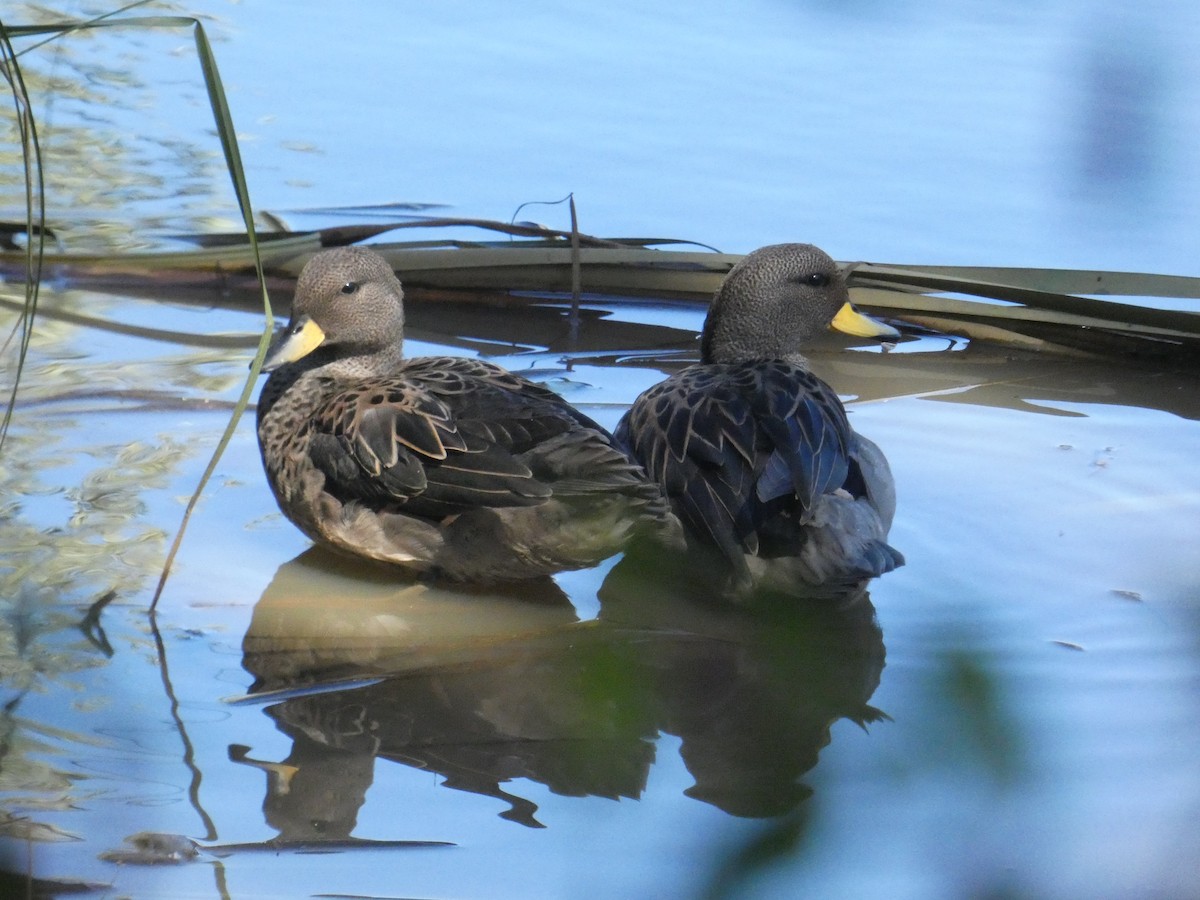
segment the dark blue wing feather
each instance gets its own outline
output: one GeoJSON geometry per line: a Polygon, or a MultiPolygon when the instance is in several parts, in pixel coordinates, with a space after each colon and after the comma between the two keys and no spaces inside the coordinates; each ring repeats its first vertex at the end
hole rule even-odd
{"type": "Polygon", "coordinates": [[[820,495],[840,489],[848,475],[849,424],[843,407],[831,389],[807,370],[780,360],[761,360],[736,364],[691,366],[639,396],[618,427],[617,438],[664,489],[676,513],[695,536],[717,547],[736,566],[744,566],[743,554],[758,552],[760,533],[769,528],[775,540],[781,526],[798,530],[808,520],[820,495]]]}

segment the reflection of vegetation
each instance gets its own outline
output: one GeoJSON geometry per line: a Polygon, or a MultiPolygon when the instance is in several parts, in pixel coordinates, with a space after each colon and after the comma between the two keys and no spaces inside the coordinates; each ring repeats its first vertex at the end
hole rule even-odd
{"type": "MultiPolygon", "coordinates": [[[[37,117],[45,183],[45,197],[55,235],[66,244],[78,248],[133,250],[145,246],[149,230],[190,230],[211,216],[217,204],[222,157],[206,132],[212,122],[202,92],[182,90],[184,102],[164,102],[160,85],[175,82],[167,67],[184,67],[190,76],[197,72],[192,52],[180,50],[176,34],[142,28],[136,45],[118,33],[78,31],[22,55],[19,63],[37,117]],[[193,212],[181,198],[205,197],[203,207],[193,212]],[[157,70],[153,83],[140,73],[157,70]],[[137,227],[130,227],[132,217],[137,216],[137,227]]],[[[24,158],[15,117],[0,117],[0,208],[24,208],[24,158]]],[[[29,3],[5,11],[5,25],[70,21],[69,17],[29,3]]],[[[149,9],[175,11],[177,3],[153,3],[149,9]]]]}
{"type": "MultiPolygon", "coordinates": [[[[15,363],[6,375],[13,386],[3,427],[8,440],[0,461],[0,484],[11,505],[0,525],[0,544],[7,553],[0,561],[0,598],[19,598],[0,609],[7,621],[7,644],[0,646],[0,683],[9,695],[0,724],[0,771],[20,774],[22,793],[5,799],[28,810],[57,783],[57,796],[71,796],[70,784],[32,776],[53,770],[38,760],[14,716],[25,694],[99,659],[96,651],[79,653],[79,641],[62,643],[76,626],[99,654],[112,653],[96,612],[114,596],[137,590],[160,562],[163,532],[144,522],[143,490],[161,488],[186,450],[178,441],[161,437],[152,445],[136,442],[60,451],[61,467],[79,468],[85,454],[106,460],[60,496],[66,501],[66,522],[48,527],[23,513],[19,498],[57,492],[42,486],[41,478],[57,467],[44,451],[54,430],[84,433],[71,419],[31,422],[27,412],[21,425],[41,431],[8,431],[21,375],[38,374],[41,401],[103,397],[103,387],[75,382],[73,398],[70,377],[89,367],[62,364],[63,354],[40,366],[25,356],[33,337],[43,342],[54,330],[34,325],[41,257],[19,246],[20,227],[3,229],[25,275],[25,304],[13,334],[21,337],[15,363]],[[70,606],[98,582],[109,589],[84,617],[70,606]]],[[[102,42],[92,30],[12,26],[10,19],[3,33],[3,71],[13,91],[20,116],[0,121],[0,182],[20,185],[19,194],[0,194],[0,202],[26,207],[25,234],[44,229],[46,205],[56,220],[49,235],[61,242],[65,235],[102,251],[136,248],[148,229],[165,224],[153,216],[153,202],[161,199],[177,218],[181,196],[207,196],[205,216],[213,205],[208,160],[217,154],[197,149],[212,143],[205,130],[199,143],[175,136],[180,106],[170,104],[170,124],[150,121],[153,93],[131,74],[142,65],[116,68],[92,54],[102,42]],[[50,35],[18,64],[8,38],[19,33],[25,37],[50,35]],[[64,109],[70,124],[57,130],[50,125],[64,109]],[[136,228],[127,220],[141,213],[136,228]],[[33,138],[36,117],[41,140],[33,138]]],[[[229,115],[206,34],[195,19],[161,17],[122,22],[171,41],[169,28],[191,27],[209,106],[196,101],[194,109],[213,116],[246,229],[252,229],[250,206],[229,115]]],[[[5,821],[6,835],[32,839],[47,833],[23,816],[10,814],[5,821]]],[[[162,642],[154,629],[164,680],[185,745],[185,762],[191,763],[191,752],[167,678],[162,642]]],[[[30,22],[59,17],[26,7],[30,22]]],[[[37,511],[43,519],[54,516],[53,504],[42,500],[37,511]]],[[[241,402],[244,407],[253,381],[248,376],[241,402]]],[[[194,770],[192,800],[199,779],[194,770]]]]}
{"type": "Polygon", "coordinates": [[[6,501],[0,524],[0,685],[5,703],[0,714],[0,793],[7,811],[0,820],[0,836],[33,840],[63,840],[69,837],[28,815],[39,810],[66,808],[78,802],[77,774],[69,774],[53,763],[57,741],[86,742],[86,738],[18,717],[24,697],[70,681],[71,674],[103,663],[108,648],[95,621],[84,631],[85,605],[95,599],[97,584],[125,595],[140,589],[160,564],[164,533],[143,520],[144,491],[165,486],[175,466],[188,452],[180,443],[165,439],[156,445],[132,444],[66,449],[59,436],[65,429],[78,427],[72,419],[42,420],[11,432],[0,462],[0,494],[6,501]],[[64,489],[46,485],[46,474],[62,468],[78,468],[94,455],[102,462],[84,473],[75,487],[64,489]],[[36,507],[25,510],[26,498],[37,498],[36,507]]]}
{"type": "MultiPolygon", "coordinates": [[[[164,436],[156,446],[137,443],[83,448],[69,454],[60,449],[57,460],[43,453],[47,440],[44,432],[13,431],[0,468],[0,485],[13,513],[0,522],[0,540],[5,554],[0,565],[0,589],[5,597],[13,597],[22,585],[31,584],[53,593],[58,602],[78,595],[81,590],[92,590],[100,577],[104,586],[125,593],[138,589],[161,558],[163,531],[140,520],[144,509],[143,491],[164,487],[174,467],[188,451],[184,446],[164,436]],[[77,463],[85,456],[96,456],[104,461],[69,489],[48,488],[39,477],[56,464],[77,463]],[[21,517],[20,497],[58,494],[65,503],[39,502],[36,515],[45,520],[48,510],[58,505],[65,520],[46,524],[21,517]]],[[[62,428],[73,424],[69,419],[55,422],[40,421],[41,427],[62,428]]]]}
{"type": "MultiPolygon", "coordinates": [[[[76,23],[49,23],[44,26],[8,26],[3,33],[6,48],[12,35],[28,37],[50,35],[38,47],[43,47],[52,40],[114,26],[138,28],[145,32],[156,33],[182,28],[190,29],[194,38],[198,64],[207,93],[208,108],[214,119],[218,138],[243,222],[259,285],[266,322],[259,344],[258,359],[264,357],[272,323],[271,313],[253,220],[253,214],[231,115],[207,33],[197,19],[184,16],[125,17],[102,18],[76,23]]],[[[204,487],[211,475],[252,393],[257,372],[256,367],[246,378],[240,398],[205,472],[201,475],[167,556],[150,608],[153,613],[165,583],[189,517],[204,487]]],[[[38,255],[36,272],[25,258],[26,280],[35,286],[32,295],[27,298],[25,324],[31,322],[36,305],[36,283],[40,274],[43,257],[38,255]]],[[[21,158],[22,173],[26,176],[24,197],[28,208],[32,192],[28,176],[32,162],[26,151],[21,158]]],[[[152,130],[144,115],[138,110],[136,133],[144,133],[152,130]]],[[[22,71],[13,59],[7,61],[5,73],[20,79],[22,71]]],[[[47,163],[39,156],[36,163],[39,187],[47,163]]],[[[186,186],[165,199],[176,205],[180,196],[188,192],[186,186]]],[[[45,201],[43,188],[37,192],[39,200],[45,201]]],[[[118,12],[147,4],[135,3],[118,12]]]]}

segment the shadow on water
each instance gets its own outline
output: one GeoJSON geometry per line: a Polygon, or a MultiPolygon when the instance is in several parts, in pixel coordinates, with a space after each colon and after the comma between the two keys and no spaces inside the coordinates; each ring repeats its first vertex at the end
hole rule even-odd
{"type": "Polygon", "coordinates": [[[255,677],[251,698],[287,697],[265,711],[292,741],[291,754],[278,762],[251,758],[249,747],[232,747],[231,757],[266,772],[264,814],[283,837],[349,836],[379,759],[441,774],[445,787],[495,798],[507,805],[500,817],[531,827],[542,827],[535,804],[520,794],[520,780],[538,782],[559,795],[640,798],[662,733],[680,737],[682,758],[696,783],[685,793],[737,816],[776,816],[794,808],[810,794],[798,779],[815,765],[833,722],[844,716],[865,725],[883,715],[867,705],[884,665],[884,646],[869,598],[861,591],[838,606],[791,606],[764,616],[694,602],[618,563],[603,586],[600,618],[578,622],[569,603],[544,583],[535,598],[469,594],[423,585],[335,581],[349,565],[313,549],[281,567],[259,602],[243,644],[243,664],[255,677]]]}

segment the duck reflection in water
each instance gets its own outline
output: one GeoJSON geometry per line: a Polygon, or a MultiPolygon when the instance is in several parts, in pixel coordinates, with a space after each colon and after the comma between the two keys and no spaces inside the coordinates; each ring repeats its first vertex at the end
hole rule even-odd
{"type": "Polygon", "coordinates": [[[537,806],[511,785],[526,778],[564,796],[641,798],[661,733],[680,737],[682,759],[696,782],[686,793],[738,816],[772,816],[787,812],[809,794],[798,779],[815,765],[834,721],[845,717],[864,725],[884,716],[868,704],[884,666],[884,646],[869,598],[861,588],[824,603],[781,603],[764,610],[730,609],[719,597],[701,598],[684,582],[664,584],[657,568],[629,557],[612,569],[602,588],[599,619],[580,622],[566,596],[547,578],[536,597],[471,592],[348,575],[347,564],[316,547],[280,569],[257,606],[243,644],[245,668],[256,677],[251,693],[293,743],[292,753],[279,764],[254,758],[253,748],[231,747],[234,760],[264,769],[267,776],[266,818],[284,837],[348,836],[370,786],[377,758],[440,773],[446,787],[496,798],[507,804],[500,817],[538,828],[537,806]]]}

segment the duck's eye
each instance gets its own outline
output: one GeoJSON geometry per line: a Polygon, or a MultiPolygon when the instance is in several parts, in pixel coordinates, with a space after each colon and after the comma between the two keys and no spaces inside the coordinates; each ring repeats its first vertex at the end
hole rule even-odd
{"type": "Polygon", "coordinates": [[[802,277],[802,283],[810,286],[819,287],[827,286],[830,282],[830,278],[826,273],[814,272],[806,275],[802,277]]]}
{"type": "Polygon", "coordinates": [[[344,284],[340,289],[342,294],[353,294],[359,289],[359,284],[355,282],[351,281],[344,284]]]}

